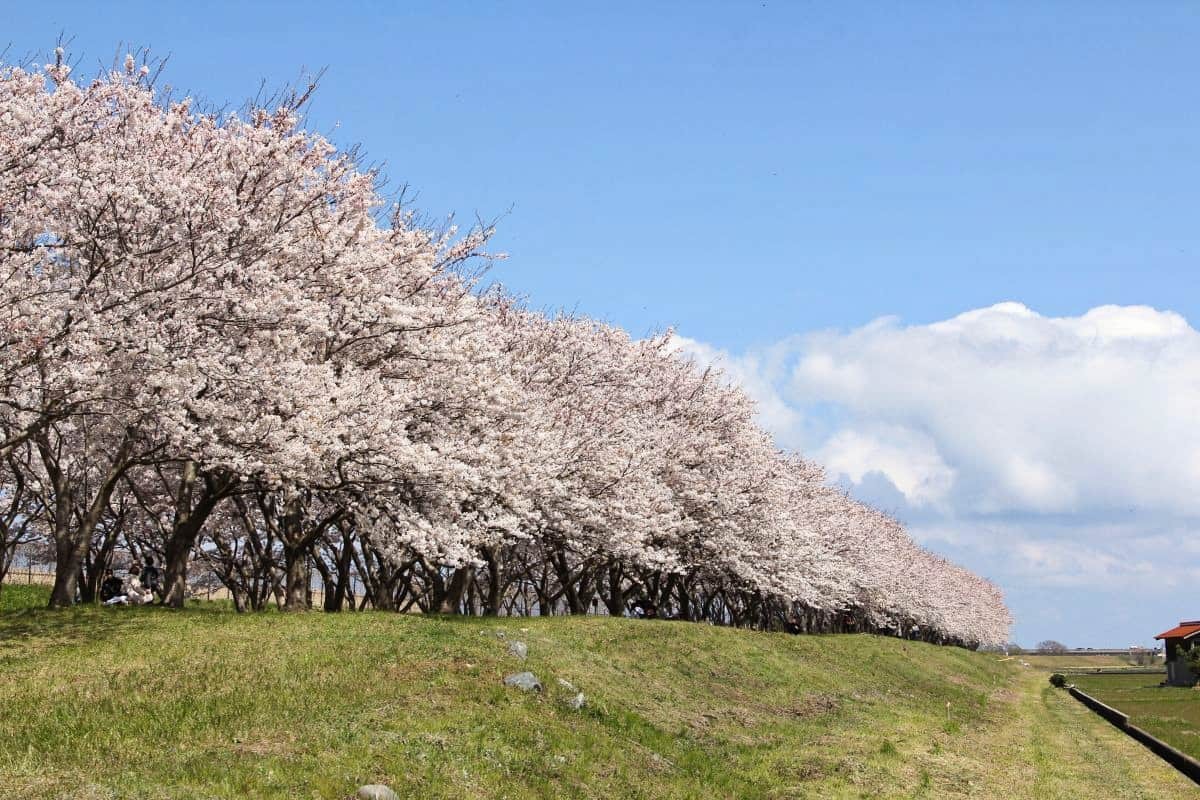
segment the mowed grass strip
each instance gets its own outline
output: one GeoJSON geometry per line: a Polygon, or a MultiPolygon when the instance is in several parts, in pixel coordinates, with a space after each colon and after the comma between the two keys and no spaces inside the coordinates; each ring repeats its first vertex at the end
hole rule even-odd
{"type": "Polygon", "coordinates": [[[1081,690],[1128,715],[1132,723],[1194,758],[1200,759],[1200,691],[1182,687],[1158,686],[1165,674],[1161,677],[1154,675],[1090,675],[1072,676],[1070,680],[1081,690]]]}
{"type": "Polygon", "coordinates": [[[1146,663],[1142,665],[1137,664],[1137,658],[1113,655],[1035,655],[1016,655],[1017,660],[1026,660],[1033,668],[1049,671],[1068,669],[1140,668],[1146,669],[1159,668],[1165,670],[1161,661],[1147,657],[1143,659],[1146,663]]]}
{"type": "Polygon", "coordinates": [[[595,618],[473,619],[387,614],[237,614],[215,603],[177,612],[154,608],[76,608],[61,613],[21,607],[45,602],[35,591],[13,586],[0,597],[0,798],[348,798],[361,783],[386,782],[402,796],[429,798],[786,798],[1086,796],[1156,797],[1174,792],[1173,770],[1111,743],[1089,715],[1059,719],[1067,705],[1030,683],[1031,674],[988,655],[870,636],[793,637],[682,623],[595,618]],[[532,696],[500,685],[504,674],[523,669],[535,671],[548,691],[532,696]],[[577,686],[589,698],[583,711],[570,710],[559,677],[577,686]],[[530,658],[521,663],[505,652],[512,638],[528,643],[530,658]],[[1080,762],[1067,751],[1081,735],[1089,757],[1080,762]],[[1047,794],[1012,794],[1014,789],[1046,788],[1047,794]]]}

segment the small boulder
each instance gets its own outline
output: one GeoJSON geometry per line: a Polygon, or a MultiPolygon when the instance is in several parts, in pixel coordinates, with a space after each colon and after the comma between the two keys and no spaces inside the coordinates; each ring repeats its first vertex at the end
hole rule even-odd
{"type": "Polygon", "coordinates": [[[558,685],[570,695],[564,698],[560,694],[560,699],[571,709],[577,711],[582,709],[586,704],[586,696],[581,692],[570,682],[561,677],[556,679],[558,685]]]}
{"type": "Polygon", "coordinates": [[[356,795],[357,800],[399,800],[398,796],[392,789],[385,785],[379,784],[371,784],[362,786],[357,790],[356,795]]]}
{"type": "Polygon", "coordinates": [[[510,642],[508,649],[508,653],[523,661],[527,656],[528,652],[528,646],[523,642],[515,640],[510,642]]]}
{"type": "Polygon", "coordinates": [[[524,691],[534,691],[541,692],[543,689],[542,685],[533,673],[527,671],[509,675],[504,678],[504,685],[519,688],[524,691]]]}

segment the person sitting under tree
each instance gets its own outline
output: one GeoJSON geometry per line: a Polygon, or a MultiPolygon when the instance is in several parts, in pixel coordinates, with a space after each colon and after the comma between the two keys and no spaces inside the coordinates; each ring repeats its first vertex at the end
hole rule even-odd
{"type": "Polygon", "coordinates": [[[139,576],[140,581],[146,591],[150,592],[152,597],[156,595],[162,596],[161,581],[161,572],[155,565],[152,557],[147,556],[145,565],[141,570],[139,576]]]}
{"type": "Polygon", "coordinates": [[[135,562],[129,571],[127,576],[122,583],[120,593],[104,603],[106,605],[144,605],[152,602],[154,597],[150,589],[144,586],[139,577],[141,566],[135,562]]]}
{"type": "Polygon", "coordinates": [[[104,575],[100,588],[100,597],[101,601],[106,603],[114,598],[123,594],[123,585],[122,580],[116,577],[112,569],[106,569],[104,575]]]}

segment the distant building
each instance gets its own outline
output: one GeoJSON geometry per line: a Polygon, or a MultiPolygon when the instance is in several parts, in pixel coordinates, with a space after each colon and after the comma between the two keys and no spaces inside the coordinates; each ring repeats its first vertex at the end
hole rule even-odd
{"type": "Polygon", "coordinates": [[[1165,640],[1165,658],[1167,669],[1167,684],[1175,686],[1194,686],[1198,678],[1191,670],[1183,655],[1184,651],[1200,641],[1200,619],[1191,621],[1183,621],[1176,627],[1157,635],[1155,640],[1165,640]]]}

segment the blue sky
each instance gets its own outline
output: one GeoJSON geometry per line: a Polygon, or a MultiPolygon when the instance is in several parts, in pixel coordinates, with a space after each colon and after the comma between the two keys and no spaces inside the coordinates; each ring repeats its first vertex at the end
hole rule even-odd
{"type": "Polygon", "coordinates": [[[752,385],[780,442],[822,457],[849,487],[904,517],[927,542],[1002,582],[1018,615],[1017,639],[1027,643],[1051,636],[1082,645],[1128,644],[1200,613],[1193,576],[1165,586],[1160,574],[1192,575],[1199,554],[1171,546],[1194,532],[1197,512],[1186,495],[1200,469],[1186,419],[1200,419],[1199,396],[1186,368],[1166,374],[1153,366],[1174,359],[1193,366],[1200,228],[1194,223],[1200,184],[1200,10],[1181,4],[807,4],[767,3],[552,4],[230,3],[4,3],[0,36],[12,58],[50,51],[62,31],[85,72],[110,61],[123,41],[171,58],[163,80],[184,93],[226,104],[327,66],[309,124],[385,163],[392,185],[409,184],[427,214],[502,217],[496,248],[510,254],[495,276],[539,305],[571,307],[642,332],[671,325],[752,385]],[[896,385],[887,365],[906,373],[932,348],[957,370],[927,375],[926,393],[896,385]],[[939,383],[961,387],[954,403],[978,403],[968,388],[989,385],[996,407],[961,418],[937,400],[939,383]],[[997,426],[1011,439],[1037,430],[1027,452],[975,457],[970,448],[997,426]],[[865,377],[855,390],[812,371],[822,357],[865,377]],[[1027,384],[1021,375],[1065,376],[1073,387],[1026,406],[1053,378],[1027,384]],[[1153,319],[1135,311],[1087,317],[1088,310],[1107,305],[1158,309],[1153,319]],[[942,323],[1003,302],[1023,304],[964,322],[942,323]],[[1073,423],[1099,404],[1106,414],[1081,430],[1073,423]],[[1134,339],[1109,334],[1146,323],[1134,339]],[[1143,391],[1124,391],[1136,373],[1143,391]]]}

